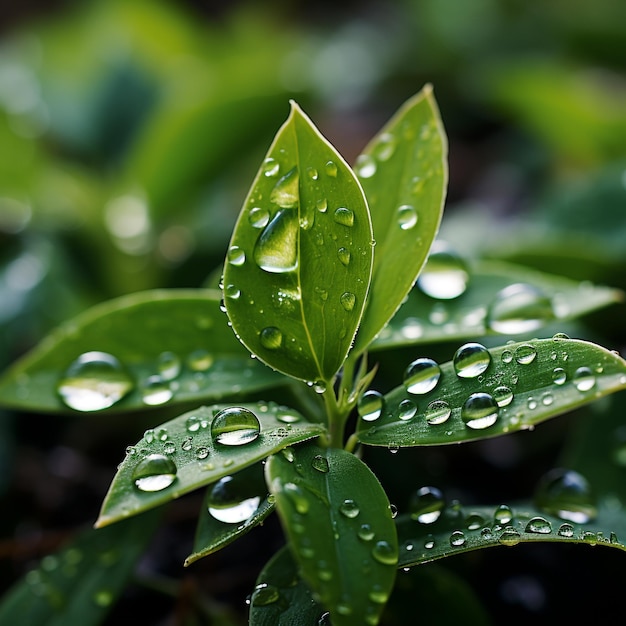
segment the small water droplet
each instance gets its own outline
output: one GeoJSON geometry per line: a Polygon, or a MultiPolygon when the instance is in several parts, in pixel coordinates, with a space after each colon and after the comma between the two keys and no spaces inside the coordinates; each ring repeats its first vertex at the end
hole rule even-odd
{"type": "Polygon", "coordinates": [[[338,170],[337,166],[334,161],[330,160],[325,164],[325,170],[327,175],[333,178],[337,177],[338,170]]]}
{"type": "Polygon", "coordinates": [[[428,405],[426,412],[426,420],[429,425],[437,425],[445,423],[449,418],[451,414],[451,408],[447,401],[441,400],[435,400],[428,405]]]}
{"type": "Polygon", "coordinates": [[[326,199],[322,198],[323,199],[319,199],[316,203],[316,206],[317,210],[321,213],[326,213],[326,212],[328,208],[328,203],[326,199]]]}
{"type": "Polygon", "coordinates": [[[344,207],[340,207],[335,210],[334,215],[334,221],[339,224],[349,227],[352,227],[354,224],[354,215],[353,211],[344,207]]]}
{"type": "Polygon", "coordinates": [[[512,547],[518,545],[521,540],[521,534],[514,528],[508,525],[503,531],[498,540],[500,544],[508,547],[512,547]]]}
{"type": "Polygon", "coordinates": [[[211,436],[220,444],[230,446],[235,446],[247,444],[257,439],[260,433],[260,423],[254,412],[242,407],[230,407],[221,410],[216,414],[211,424],[211,436]]]}
{"type": "Polygon", "coordinates": [[[394,154],[397,144],[397,138],[391,133],[386,132],[379,135],[378,140],[373,149],[374,156],[380,161],[383,162],[388,161],[394,154]]]}
{"type": "Polygon", "coordinates": [[[374,546],[372,550],[372,557],[380,563],[386,565],[396,565],[398,560],[397,553],[388,541],[380,540],[374,546]]]}
{"type": "Polygon", "coordinates": [[[173,390],[169,382],[164,380],[158,375],[154,375],[148,377],[141,385],[141,394],[143,403],[150,406],[156,406],[164,404],[170,400],[174,394],[173,390]]]}
{"type": "Polygon", "coordinates": [[[267,209],[258,207],[253,207],[250,211],[248,216],[248,220],[251,226],[255,228],[264,228],[268,224],[270,217],[270,213],[267,209]]]}
{"type": "Polygon", "coordinates": [[[469,280],[469,272],[465,261],[448,243],[441,241],[436,241],[431,248],[427,261],[417,281],[417,286],[427,295],[438,300],[447,300],[459,297],[466,291],[469,280]]]}
{"type": "Polygon", "coordinates": [[[402,230],[410,230],[417,224],[418,220],[418,216],[417,212],[413,206],[409,205],[401,205],[397,211],[397,220],[399,225],[402,230]]]}
{"type": "Polygon", "coordinates": [[[339,247],[337,254],[338,258],[340,261],[344,266],[348,266],[350,262],[351,258],[351,254],[349,250],[345,247],[341,247],[340,249],[339,247]]]}
{"type": "Polygon", "coordinates": [[[355,163],[355,170],[358,176],[362,178],[370,178],[376,173],[377,167],[376,163],[373,157],[367,154],[361,154],[357,156],[355,163]]]}
{"type": "Polygon", "coordinates": [[[58,384],[57,390],[63,402],[72,409],[84,412],[97,411],[111,407],[127,395],[134,387],[133,380],[118,360],[112,355],[104,352],[92,351],[81,355],[71,364],[58,384]]]}
{"type": "Polygon", "coordinates": [[[282,273],[294,271],[298,265],[298,241],[299,223],[297,213],[294,209],[281,209],[274,216],[263,230],[256,242],[254,250],[254,260],[260,268],[270,273],[282,273]]]}
{"type": "Polygon", "coordinates": [[[280,164],[274,159],[269,157],[264,160],[263,164],[262,169],[264,176],[271,178],[275,177],[279,174],[280,168],[280,164]]]}
{"type": "Polygon", "coordinates": [[[405,388],[409,393],[419,395],[427,393],[433,390],[439,381],[441,373],[440,367],[434,360],[424,357],[412,361],[405,371],[403,380],[405,388]]]}
{"type": "Polygon", "coordinates": [[[280,598],[280,593],[278,588],[271,584],[261,583],[256,586],[250,597],[250,604],[253,606],[268,606],[277,602],[280,598]]]}
{"type": "Polygon", "coordinates": [[[313,167],[308,167],[307,170],[307,174],[309,178],[309,179],[314,180],[314,181],[319,179],[318,171],[313,167]]]}
{"type": "Polygon", "coordinates": [[[199,349],[190,353],[186,361],[188,368],[195,372],[205,372],[213,365],[214,359],[213,355],[208,351],[204,349],[199,349]]]}
{"type": "Polygon", "coordinates": [[[577,390],[581,392],[589,391],[596,385],[596,377],[590,367],[583,366],[576,369],[572,378],[574,384],[577,390]]]}
{"type": "MultiPolygon", "coordinates": [[[[374,586],[367,595],[370,601],[376,604],[382,604],[386,603],[390,595],[385,591],[378,585],[374,585],[374,586]]],[[[374,623],[375,624],[379,623],[377,619],[374,623]]]]}
{"type": "Polygon", "coordinates": [[[430,550],[434,548],[436,544],[436,543],[435,539],[433,535],[429,534],[425,539],[424,544],[424,548],[428,550],[430,550]]]}
{"type": "Polygon", "coordinates": [[[537,354],[535,347],[529,344],[522,344],[515,349],[515,359],[518,364],[525,365],[531,364],[536,358],[537,354]]]}
{"type": "Polygon", "coordinates": [[[461,417],[466,426],[473,429],[484,429],[490,427],[496,422],[498,415],[498,406],[492,395],[482,392],[478,392],[470,395],[464,404],[461,410],[461,417]]]}
{"type": "Polygon", "coordinates": [[[260,342],[263,347],[269,350],[275,350],[281,347],[283,340],[283,335],[281,331],[277,327],[271,326],[263,329],[260,333],[260,342]]]}
{"type": "Polygon", "coordinates": [[[533,331],[554,319],[555,313],[551,299],[537,287],[523,283],[517,283],[506,287],[497,293],[488,308],[487,321],[489,327],[496,332],[510,335],[533,331]]]}
{"type": "Polygon", "coordinates": [[[344,516],[351,519],[355,518],[360,514],[360,510],[358,506],[354,500],[350,499],[346,499],[340,504],[339,509],[340,513],[344,516]]]}
{"type": "Polygon", "coordinates": [[[450,539],[450,545],[454,547],[459,547],[463,546],[466,542],[466,538],[463,532],[458,530],[451,532],[450,539]]]}
{"type": "Polygon", "coordinates": [[[241,295],[241,291],[233,284],[229,284],[224,287],[224,296],[233,300],[237,300],[241,295]]]}
{"type": "Polygon", "coordinates": [[[288,482],[283,485],[283,490],[293,505],[297,513],[303,515],[308,513],[310,505],[309,502],[304,493],[299,486],[294,483],[288,482]]]}
{"type": "Polygon", "coordinates": [[[501,359],[503,363],[508,364],[512,362],[513,360],[513,353],[509,350],[504,350],[501,355],[501,359]]]}
{"type": "Polygon", "coordinates": [[[365,523],[359,527],[357,533],[358,537],[363,541],[367,542],[374,539],[375,534],[372,528],[369,524],[365,523]]]}
{"type": "Polygon", "coordinates": [[[398,406],[398,415],[399,419],[404,421],[412,419],[416,415],[417,411],[417,406],[412,400],[407,398],[401,401],[398,406]]]}
{"type": "Polygon", "coordinates": [[[328,473],[329,469],[329,463],[326,457],[318,454],[314,456],[311,462],[311,466],[317,471],[324,473],[328,473]]]}
{"type": "Polygon", "coordinates": [[[409,317],[404,320],[400,331],[402,335],[405,339],[412,340],[418,339],[423,335],[424,331],[423,324],[418,318],[414,317],[409,317]]]}
{"type": "Polygon", "coordinates": [[[140,490],[146,492],[153,492],[160,491],[168,487],[174,482],[177,473],[177,469],[176,465],[172,459],[162,454],[151,454],[144,458],[134,469],[132,473],[132,479],[135,486],[140,490]]]}
{"type": "Polygon", "coordinates": [[[196,456],[197,459],[202,460],[206,459],[209,455],[209,451],[207,447],[202,446],[197,448],[195,452],[196,456]]]}
{"type": "Polygon", "coordinates": [[[547,392],[545,392],[542,396],[541,401],[544,406],[548,406],[552,405],[554,401],[554,397],[551,393],[547,392]]]}
{"type": "Polygon", "coordinates": [[[539,516],[535,516],[529,520],[525,528],[525,532],[529,533],[538,534],[547,534],[551,533],[552,529],[550,522],[544,518],[539,516]]]}
{"type": "Polygon", "coordinates": [[[166,454],[171,455],[175,453],[176,451],[176,447],[175,443],[171,441],[166,441],[163,447],[163,450],[166,454]]]}
{"type": "Polygon", "coordinates": [[[356,303],[356,297],[354,293],[348,292],[344,292],[340,297],[340,301],[342,306],[346,312],[350,312],[353,310],[356,303]]]}
{"type": "Polygon", "coordinates": [[[559,528],[557,532],[558,535],[564,537],[569,538],[573,537],[574,533],[574,528],[571,524],[567,523],[563,523],[559,528]]]}
{"type": "Polygon", "coordinates": [[[178,355],[170,351],[165,351],[160,354],[157,360],[157,367],[160,377],[164,380],[171,381],[178,377],[180,373],[182,364],[178,355]]]}
{"type": "Polygon", "coordinates": [[[567,374],[563,368],[558,367],[553,370],[552,377],[553,382],[558,385],[562,385],[566,382],[567,378],[567,374]]]}
{"type": "Polygon", "coordinates": [[[470,342],[458,348],[453,358],[454,369],[457,375],[462,378],[474,378],[485,372],[488,368],[491,362],[491,356],[488,350],[482,345],[478,343],[470,342]]]}
{"type": "Polygon", "coordinates": [[[209,493],[207,503],[208,511],[213,518],[224,523],[233,524],[244,522],[250,518],[257,510],[262,498],[258,495],[249,493],[248,481],[244,480],[237,481],[235,477],[229,475],[221,478],[213,485],[209,493]]]}
{"type": "Polygon", "coordinates": [[[468,515],[465,521],[466,528],[471,531],[475,531],[484,526],[485,521],[483,517],[477,513],[472,513],[468,515]]]}
{"type": "Polygon", "coordinates": [[[597,516],[597,509],[594,496],[590,485],[584,476],[575,471],[562,468],[555,468],[544,475],[538,483],[534,496],[535,504],[545,512],[571,522],[583,524],[589,522],[597,516]]]}
{"type": "Polygon", "coordinates": [[[430,486],[425,486],[412,493],[409,503],[409,509],[411,518],[423,524],[430,524],[436,521],[440,516],[445,506],[445,500],[443,494],[438,488],[430,486]]]}
{"type": "Polygon", "coordinates": [[[357,411],[362,420],[369,422],[377,420],[381,416],[384,405],[384,399],[381,393],[375,390],[369,390],[360,395],[357,405],[357,411]]]}
{"type": "Polygon", "coordinates": [[[493,390],[493,397],[497,405],[501,408],[507,406],[513,401],[514,395],[511,389],[506,386],[502,385],[497,387],[493,390]]]}
{"type": "Polygon", "coordinates": [[[507,505],[503,504],[498,506],[494,513],[494,521],[501,525],[505,525],[510,523],[513,518],[513,514],[511,508],[507,505]]]}
{"type": "Polygon", "coordinates": [[[245,263],[246,257],[245,252],[240,247],[236,246],[230,246],[227,253],[227,258],[228,262],[234,266],[241,266],[245,263]]]}

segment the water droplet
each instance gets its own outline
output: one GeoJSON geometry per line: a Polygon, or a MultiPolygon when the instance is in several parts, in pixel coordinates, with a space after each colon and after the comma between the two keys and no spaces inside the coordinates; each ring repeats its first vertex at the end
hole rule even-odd
{"type": "Polygon", "coordinates": [[[563,368],[558,368],[558,367],[553,370],[552,377],[553,382],[558,385],[562,385],[566,382],[567,378],[567,374],[563,368]]]}
{"type": "Polygon", "coordinates": [[[170,486],[176,478],[177,468],[173,460],[165,455],[159,454],[151,454],[144,458],[134,469],[132,473],[132,479],[136,487],[140,490],[146,492],[153,492],[160,491],[170,486]]]}
{"type": "Polygon", "coordinates": [[[261,233],[255,245],[254,252],[254,259],[258,266],[265,271],[272,273],[281,273],[290,272],[296,269],[298,264],[298,239],[299,225],[297,212],[291,209],[280,209],[261,233]]]}
{"type": "Polygon", "coordinates": [[[577,472],[560,468],[555,468],[544,475],[539,482],[534,495],[535,504],[545,512],[571,522],[583,524],[589,522],[597,516],[597,509],[591,487],[586,478],[577,472]]]}
{"type": "Polygon", "coordinates": [[[387,541],[382,540],[377,542],[372,549],[372,555],[379,563],[387,565],[397,565],[398,557],[396,551],[387,541]]]}
{"type": "Polygon", "coordinates": [[[317,209],[320,213],[324,213],[326,212],[328,208],[328,204],[326,198],[321,198],[323,199],[319,199],[316,203],[316,207],[317,209]]]}
{"type": "Polygon", "coordinates": [[[337,165],[331,160],[329,160],[325,165],[325,170],[327,175],[333,178],[337,177],[338,170],[337,165]]]}
{"type": "Polygon", "coordinates": [[[283,485],[283,490],[284,492],[292,503],[298,514],[305,515],[309,510],[309,501],[299,486],[294,483],[288,482],[283,485]]]}
{"type": "Polygon", "coordinates": [[[358,413],[362,420],[369,422],[377,420],[381,416],[384,405],[384,399],[381,393],[375,390],[368,390],[359,397],[357,408],[358,413]]]}
{"type": "Polygon", "coordinates": [[[294,167],[282,177],[278,181],[272,190],[270,197],[270,201],[276,204],[283,209],[292,209],[297,207],[299,203],[299,176],[298,169],[294,167]]]}
{"type": "Polygon", "coordinates": [[[535,516],[529,520],[525,528],[525,532],[529,533],[538,534],[547,534],[551,533],[552,529],[550,522],[543,517],[535,516]]]}
{"type": "Polygon", "coordinates": [[[260,333],[260,342],[263,347],[269,350],[274,350],[280,348],[282,344],[283,339],[283,335],[281,331],[277,327],[271,326],[263,329],[260,333]]]}
{"type": "Polygon", "coordinates": [[[408,420],[412,419],[415,415],[417,411],[417,406],[412,400],[407,398],[401,401],[398,406],[398,416],[400,420],[408,420]]]}
{"type": "Polygon", "coordinates": [[[556,317],[551,299],[537,287],[523,283],[518,283],[506,287],[497,293],[488,308],[487,321],[488,325],[493,331],[504,334],[516,334],[533,331],[556,317]]]}
{"type": "Polygon", "coordinates": [[[163,447],[163,450],[166,454],[171,455],[175,453],[176,451],[176,446],[174,442],[170,441],[166,442],[163,447]]]}
{"type": "Polygon", "coordinates": [[[446,422],[451,414],[451,408],[447,401],[441,400],[435,400],[428,405],[426,412],[426,420],[429,425],[438,425],[446,422]]]}
{"type": "Polygon", "coordinates": [[[172,388],[169,382],[164,380],[158,375],[154,375],[148,377],[141,385],[141,394],[143,403],[150,406],[156,406],[161,405],[167,402],[173,397],[174,393],[172,388]]]}
{"type": "Polygon", "coordinates": [[[315,455],[311,462],[311,466],[316,470],[322,473],[328,473],[329,469],[329,464],[328,459],[321,455],[315,455]]]}
{"type": "Polygon", "coordinates": [[[589,367],[583,366],[576,369],[572,379],[575,386],[578,391],[583,392],[589,391],[596,385],[596,379],[595,375],[589,367]]]}
{"type": "Polygon", "coordinates": [[[207,505],[208,511],[213,518],[224,523],[232,524],[244,522],[250,518],[257,510],[261,500],[259,495],[247,493],[249,482],[245,480],[238,480],[232,476],[224,476],[213,485],[208,496],[207,505]]]}
{"type": "Polygon", "coordinates": [[[233,284],[229,284],[224,287],[224,295],[228,298],[235,300],[239,298],[242,292],[233,284]]]}
{"type": "Polygon", "coordinates": [[[195,454],[197,459],[202,460],[206,459],[209,455],[209,451],[207,447],[201,446],[196,449],[195,454]]]}
{"type": "Polygon", "coordinates": [[[574,528],[571,524],[567,523],[563,523],[559,528],[557,532],[558,535],[564,537],[570,538],[573,537],[574,533],[574,528]]]}
{"type": "Polygon", "coordinates": [[[440,516],[445,505],[445,500],[443,494],[438,488],[430,486],[424,486],[412,494],[409,503],[409,509],[411,518],[423,524],[430,524],[436,521],[440,516]]]}
{"type": "Polygon", "coordinates": [[[337,254],[338,258],[340,261],[344,266],[348,266],[350,262],[351,257],[351,253],[350,252],[347,248],[343,247],[341,247],[340,249],[339,247],[337,254]]]}
{"type": "Polygon", "coordinates": [[[380,161],[384,162],[390,159],[394,154],[397,144],[397,138],[391,133],[386,132],[379,135],[378,140],[373,150],[374,156],[380,161]]]}
{"type": "Polygon", "coordinates": [[[401,205],[397,211],[397,220],[399,225],[402,230],[410,230],[417,224],[418,220],[418,215],[414,207],[410,205],[401,205]]]}
{"type": "Polygon", "coordinates": [[[280,166],[278,162],[274,159],[269,157],[264,160],[263,164],[262,169],[264,176],[271,178],[277,176],[280,170],[280,166]]]}
{"type": "Polygon", "coordinates": [[[340,207],[335,210],[334,215],[334,221],[339,224],[349,227],[352,227],[354,224],[354,215],[353,211],[344,207],[340,207]]]}
{"type": "Polygon", "coordinates": [[[195,372],[205,372],[213,365],[214,359],[213,355],[204,349],[198,349],[189,354],[186,362],[188,367],[195,372]]]}
{"type": "Polygon", "coordinates": [[[503,505],[498,506],[494,513],[494,519],[498,524],[505,525],[510,523],[513,518],[513,514],[511,508],[507,505],[503,504],[503,505]]]}
{"type": "Polygon", "coordinates": [[[80,355],[69,367],[64,376],[58,383],[57,390],[62,400],[69,407],[82,412],[97,411],[108,408],[117,403],[133,389],[134,384],[130,376],[116,358],[112,355],[104,352],[92,351],[80,355]]]}
{"type": "Polygon", "coordinates": [[[246,257],[245,253],[240,247],[236,246],[231,246],[228,250],[227,255],[227,259],[229,263],[235,266],[241,266],[245,263],[246,257]]]}
{"type": "Polygon", "coordinates": [[[493,392],[493,397],[496,402],[497,406],[501,408],[507,406],[512,402],[514,395],[511,389],[506,386],[502,385],[495,388],[493,392]]]}
{"type": "Polygon", "coordinates": [[[367,542],[373,540],[375,534],[373,530],[369,524],[365,523],[359,527],[357,533],[358,537],[363,541],[367,542]]]}
{"type": "Polygon", "coordinates": [[[308,177],[312,180],[318,180],[319,177],[318,172],[315,168],[311,167],[307,167],[307,173],[308,177]]]}
{"type": "Polygon", "coordinates": [[[353,310],[356,303],[356,297],[353,293],[349,292],[344,292],[340,297],[340,301],[342,306],[346,312],[350,312],[353,310]]]}
{"type": "Polygon", "coordinates": [[[512,362],[513,360],[513,353],[509,350],[504,350],[501,355],[501,359],[503,363],[508,364],[512,362]]]}
{"type": "Polygon", "coordinates": [[[359,507],[354,500],[350,499],[346,499],[340,504],[339,509],[340,513],[346,517],[351,519],[355,518],[359,515],[360,511],[359,507]]]}
{"type": "Polygon", "coordinates": [[[176,354],[170,351],[165,351],[159,355],[157,362],[158,373],[162,379],[167,381],[174,380],[180,374],[181,368],[181,360],[176,354]]]}
{"type": "Polygon", "coordinates": [[[485,521],[483,517],[476,513],[472,513],[468,515],[465,521],[466,528],[471,531],[475,531],[484,526],[485,521]]]}
{"type": "Polygon", "coordinates": [[[355,170],[358,176],[362,178],[370,178],[376,173],[377,167],[376,163],[373,157],[367,154],[361,154],[356,158],[355,165],[355,170]]]}
{"type": "MultiPolygon", "coordinates": [[[[378,585],[374,585],[368,594],[368,597],[371,602],[378,604],[382,604],[386,603],[390,595],[385,591],[378,585]]],[[[377,619],[374,624],[378,623],[377,619]]]]}
{"type": "Polygon", "coordinates": [[[434,548],[436,544],[436,543],[435,539],[433,535],[429,534],[425,539],[424,544],[424,548],[428,550],[430,550],[434,548]]]}
{"type": "Polygon", "coordinates": [[[419,288],[427,295],[435,299],[444,300],[457,298],[466,291],[469,280],[469,274],[466,262],[448,243],[441,241],[436,241],[432,247],[426,263],[417,281],[419,288]]]}
{"type": "Polygon", "coordinates": [[[409,317],[404,320],[400,331],[402,335],[405,339],[412,340],[418,339],[423,335],[424,331],[423,324],[418,318],[414,317],[409,317]]]}
{"type": "Polygon", "coordinates": [[[462,378],[474,378],[485,372],[491,363],[491,356],[488,350],[482,345],[478,343],[470,342],[458,348],[453,358],[454,369],[457,375],[462,378]]]}
{"type": "Polygon", "coordinates": [[[470,395],[464,404],[461,410],[461,417],[467,427],[474,429],[484,429],[490,427],[496,422],[498,415],[498,405],[492,396],[483,392],[478,392],[470,395]]]}
{"type": "Polygon", "coordinates": [[[554,397],[551,393],[547,392],[542,395],[541,401],[544,406],[548,406],[552,405],[554,401],[554,397]]]}
{"type": "Polygon", "coordinates": [[[464,534],[461,530],[456,530],[451,533],[450,538],[450,545],[454,547],[461,547],[466,543],[466,539],[464,534]]]}
{"type": "Polygon", "coordinates": [[[250,597],[250,604],[253,606],[267,606],[276,603],[280,598],[280,593],[277,587],[271,584],[261,583],[256,586],[250,597]]]}
{"type": "Polygon", "coordinates": [[[515,546],[519,544],[521,540],[521,535],[514,527],[507,526],[503,531],[498,540],[499,544],[506,546],[511,547],[515,546]]]}
{"type": "Polygon", "coordinates": [[[260,423],[254,412],[242,407],[231,407],[220,410],[215,416],[211,425],[211,434],[219,444],[230,446],[235,446],[247,444],[255,440],[259,436],[260,430],[260,423]]]}
{"type": "Polygon", "coordinates": [[[536,359],[537,353],[536,349],[532,345],[528,344],[524,344],[519,346],[515,349],[515,359],[517,363],[523,365],[527,365],[531,363],[536,359]]]}
{"type": "Polygon", "coordinates": [[[267,209],[258,207],[253,207],[250,211],[248,217],[249,222],[252,227],[257,228],[264,228],[268,224],[270,217],[270,213],[267,209]]]}
{"type": "Polygon", "coordinates": [[[433,360],[428,358],[422,357],[411,362],[405,371],[403,380],[406,390],[412,394],[424,394],[433,390],[436,386],[440,378],[441,372],[439,365],[433,360]]]}

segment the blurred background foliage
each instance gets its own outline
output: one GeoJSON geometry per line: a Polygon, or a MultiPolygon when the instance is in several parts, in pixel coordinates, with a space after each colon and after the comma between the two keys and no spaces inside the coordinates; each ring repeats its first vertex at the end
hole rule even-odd
{"type": "MultiPolygon", "coordinates": [[[[288,2],[112,0],[85,2],[29,0],[0,8],[0,367],[6,367],[62,321],[96,303],[131,292],[158,287],[198,287],[220,270],[230,232],[262,157],[295,99],[350,163],[398,106],[428,82],[433,84],[450,143],[450,186],[441,234],[466,255],[503,258],[562,275],[626,288],[626,3],[619,0],[528,2],[520,0],[402,0],[395,2],[288,2]]],[[[23,441],[28,429],[11,415],[2,414],[0,490],[24,498],[24,515],[16,508],[2,525],[4,537],[63,524],[51,492],[23,486],[48,471],[47,485],[92,493],[84,518],[93,518],[122,448],[88,456],[78,440],[54,435],[44,426],[38,454],[23,441]],[[68,467],[98,469],[100,482],[73,478],[68,467]]],[[[586,319],[586,336],[617,350],[626,344],[622,306],[586,319]]]]}

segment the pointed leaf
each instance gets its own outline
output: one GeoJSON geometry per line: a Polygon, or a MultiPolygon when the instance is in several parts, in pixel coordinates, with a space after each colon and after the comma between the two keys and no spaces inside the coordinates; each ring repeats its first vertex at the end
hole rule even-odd
{"type": "Polygon", "coordinates": [[[135,446],[130,447],[115,476],[103,503],[96,526],[101,527],[162,504],[247,467],[288,446],[317,436],[325,432],[324,426],[307,422],[295,411],[269,402],[237,405],[215,405],[188,412],[153,429],[148,430],[135,446]],[[139,489],[136,482],[141,479],[147,479],[147,485],[139,489]],[[218,435],[230,441],[227,445],[215,440],[218,435]],[[226,409],[244,409],[225,413],[226,409]]]}
{"type": "Polygon", "coordinates": [[[532,429],[536,424],[626,387],[626,362],[617,354],[589,342],[563,338],[556,334],[554,338],[506,344],[489,350],[476,343],[465,344],[469,350],[462,349],[465,378],[456,374],[454,360],[439,366],[429,360],[416,359],[412,363],[410,380],[406,381],[413,393],[404,385],[385,395],[383,413],[374,421],[360,421],[358,435],[360,442],[371,445],[401,447],[455,443],[485,438],[525,429],[532,429]]]}
{"type": "Polygon", "coordinates": [[[307,381],[330,381],[340,368],[351,345],[362,314],[370,280],[372,260],[372,230],[366,202],[357,179],[342,158],[317,130],[296,104],[292,102],[291,114],[277,134],[255,179],[234,229],[224,270],[225,304],[234,329],[245,346],[262,361],[285,374],[307,381]]]}
{"type": "Polygon", "coordinates": [[[185,560],[185,566],[216,551],[229,544],[262,522],[273,510],[274,506],[268,497],[267,488],[264,480],[262,464],[256,464],[233,475],[227,475],[207,488],[196,532],[193,551],[185,560]]]}
{"type": "Polygon", "coordinates": [[[355,351],[362,352],[391,319],[413,285],[427,257],[431,245],[439,229],[447,187],[447,141],[431,86],[427,85],[421,92],[406,102],[368,145],[356,161],[355,169],[363,186],[371,213],[376,244],[371,294],[355,344],[355,351]]]}
{"type": "MultiPolygon", "coordinates": [[[[371,351],[394,347],[500,334],[515,335],[530,333],[549,324],[566,322],[583,316],[598,309],[623,300],[623,292],[614,288],[581,282],[508,263],[484,261],[467,262],[467,288],[455,299],[436,299],[426,294],[419,284],[428,271],[428,263],[408,298],[388,325],[371,345],[371,351]]],[[[444,281],[446,277],[440,276],[439,280],[444,281]]],[[[459,267],[458,272],[466,271],[459,267]]]]}
{"type": "Polygon", "coordinates": [[[167,404],[219,399],[284,384],[286,379],[251,359],[227,325],[226,316],[219,309],[220,291],[198,290],[154,290],[121,297],[96,306],[58,328],[0,378],[0,405],[43,412],[78,411],[125,411],[167,404]],[[86,367],[89,377],[80,375],[86,367]],[[77,363],[82,354],[83,366],[77,363]],[[105,376],[104,387],[99,376],[105,376]]]}
{"type": "Polygon", "coordinates": [[[249,626],[275,626],[279,624],[288,624],[292,626],[311,626],[317,624],[322,624],[321,617],[326,612],[320,604],[314,599],[311,589],[302,579],[299,574],[299,567],[288,548],[284,547],[273,556],[263,569],[257,579],[255,589],[251,595],[250,600],[249,626]]]}
{"type": "Polygon", "coordinates": [[[38,568],[32,570],[4,596],[0,605],[0,623],[5,624],[36,626],[96,626],[101,624],[121,594],[147,544],[151,539],[161,515],[155,511],[123,522],[113,527],[101,530],[88,529],[80,534],[56,554],[45,557],[38,568]]]}
{"type": "Polygon", "coordinates": [[[276,499],[276,506],[304,578],[330,612],[332,623],[338,626],[357,624],[375,624],[391,591],[395,577],[397,542],[389,502],[383,488],[369,468],[355,456],[343,450],[306,445],[293,448],[292,454],[271,456],[266,466],[267,480],[276,499]]]}

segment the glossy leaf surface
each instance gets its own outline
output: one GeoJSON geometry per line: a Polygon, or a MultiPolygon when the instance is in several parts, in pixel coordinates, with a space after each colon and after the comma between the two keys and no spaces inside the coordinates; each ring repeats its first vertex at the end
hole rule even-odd
{"type": "Polygon", "coordinates": [[[366,147],[355,163],[355,170],[363,186],[370,209],[376,243],[371,295],[355,345],[357,351],[363,351],[396,312],[414,283],[427,257],[431,244],[439,229],[448,180],[447,141],[431,86],[427,85],[419,94],[406,102],[366,147]]]}
{"type": "Polygon", "coordinates": [[[120,411],[206,400],[213,400],[284,384],[285,380],[269,369],[251,359],[227,325],[226,315],[219,310],[220,292],[212,290],[155,290],[122,297],[96,306],[61,326],[4,374],[0,381],[0,405],[45,412],[67,412],[120,411]],[[99,356],[99,360],[83,361],[83,366],[92,368],[88,374],[80,374],[80,355],[99,356]]]}
{"type": "Polygon", "coordinates": [[[121,594],[134,570],[137,561],[151,539],[161,517],[158,511],[153,511],[103,530],[87,529],[57,553],[44,557],[38,567],[32,570],[4,596],[0,608],[0,623],[5,624],[36,626],[94,626],[101,624],[121,594]]]}
{"type": "Polygon", "coordinates": [[[467,264],[467,286],[457,298],[447,300],[430,297],[420,287],[419,281],[395,316],[371,345],[371,350],[385,349],[399,346],[503,334],[514,336],[535,331],[545,325],[569,321],[622,300],[624,294],[617,289],[574,280],[537,271],[523,266],[501,262],[475,261],[467,264]],[[494,312],[499,312],[498,317],[493,317],[494,312]]]}
{"type": "Polygon", "coordinates": [[[368,623],[375,624],[391,591],[395,577],[397,559],[396,533],[387,496],[376,478],[365,464],[353,455],[341,449],[325,449],[312,445],[304,445],[270,457],[266,466],[266,476],[276,500],[276,506],[304,579],[319,597],[322,605],[329,611],[332,622],[336,626],[368,623]]]}
{"type": "Polygon", "coordinates": [[[342,158],[317,130],[296,104],[292,102],[291,114],[277,134],[254,181],[234,229],[225,265],[223,278],[226,308],[234,329],[244,345],[261,360],[276,370],[306,381],[330,381],[341,366],[350,347],[360,320],[370,282],[372,259],[372,230],[366,202],[357,179],[342,158]]]}
{"type": "Polygon", "coordinates": [[[188,412],[148,431],[136,445],[130,447],[115,476],[104,501],[96,525],[100,527],[160,505],[198,488],[205,486],[245,468],[288,446],[317,436],[324,432],[324,426],[307,422],[296,412],[274,404],[256,403],[237,405],[215,405],[188,412]],[[225,416],[234,418],[229,425],[217,419],[225,416]],[[217,436],[227,438],[228,444],[216,441],[217,436]],[[225,427],[217,429],[218,421],[225,427]]]}
{"type": "Polygon", "coordinates": [[[626,362],[617,354],[589,342],[562,338],[558,334],[555,338],[512,343],[488,350],[479,344],[470,343],[460,364],[452,361],[439,365],[416,359],[412,368],[418,379],[412,393],[404,384],[384,396],[384,408],[377,420],[360,422],[358,436],[362,443],[381,446],[400,446],[435,445],[475,440],[531,428],[541,422],[626,387],[626,362]],[[457,366],[462,372],[461,377],[457,373],[457,366]]]}

